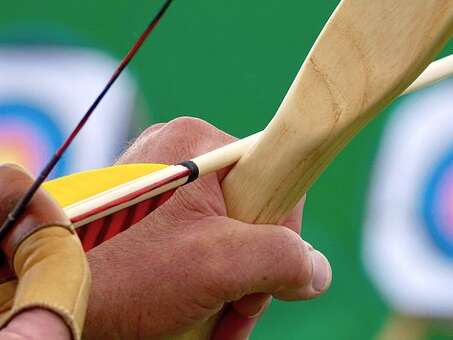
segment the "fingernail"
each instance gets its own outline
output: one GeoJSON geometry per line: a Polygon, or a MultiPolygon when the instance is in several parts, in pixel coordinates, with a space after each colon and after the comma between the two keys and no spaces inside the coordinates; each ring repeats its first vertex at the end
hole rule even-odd
{"type": "Polygon", "coordinates": [[[238,313],[244,316],[249,318],[253,318],[259,316],[266,308],[270,302],[271,298],[268,294],[260,293],[254,293],[256,294],[249,295],[245,297],[240,300],[233,302],[233,306],[238,313]]]}
{"type": "Polygon", "coordinates": [[[312,285],[313,289],[318,292],[322,292],[330,285],[331,277],[331,271],[329,263],[325,257],[320,252],[315,250],[312,255],[313,274],[312,285]]]}
{"type": "Polygon", "coordinates": [[[261,305],[259,309],[255,314],[247,316],[250,318],[257,318],[263,314],[263,313],[267,308],[271,300],[271,298],[267,298],[269,299],[262,305],[261,305]]]}

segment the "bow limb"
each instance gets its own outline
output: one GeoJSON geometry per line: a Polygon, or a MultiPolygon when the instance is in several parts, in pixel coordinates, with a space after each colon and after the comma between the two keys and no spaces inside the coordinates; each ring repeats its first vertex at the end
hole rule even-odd
{"type": "MultiPolygon", "coordinates": [[[[343,0],[326,25],[302,67],[277,113],[260,138],[241,159],[222,183],[229,216],[251,223],[279,223],[285,218],[328,164],[355,134],[406,88],[424,70],[453,32],[453,3],[449,1],[404,0],[362,1],[343,0]]],[[[221,319],[214,339],[242,339],[250,333],[256,320],[242,315],[235,309],[221,319]]],[[[260,304],[253,309],[259,310],[260,304]]]]}

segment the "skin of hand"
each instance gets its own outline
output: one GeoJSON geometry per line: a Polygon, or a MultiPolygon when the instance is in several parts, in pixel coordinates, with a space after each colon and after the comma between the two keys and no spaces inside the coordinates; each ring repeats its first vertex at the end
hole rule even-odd
{"type": "Polygon", "coordinates": [[[43,340],[47,339],[62,340],[71,340],[71,335],[68,328],[61,318],[52,312],[42,309],[31,309],[20,314],[13,318],[4,329],[0,331],[0,340],[43,340]]]}
{"type": "MultiPolygon", "coordinates": [[[[304,300],[317,297],[327,290],[331,281],[331,271],[329,263],[323,255],[301,239],[300,234],[302,211],[302,203],[283,225],[252,225],[228,218],[220,184],[230,169],[225,169],[214,174],[208,175],[180,189],[164,204],[138,224],[91,251],[88,256],[93,281],[84,336],[88,339],[134,339],[167,338],[198,326],[222,309],[225,303],[237,300],[246,295],[257,293],[268,293],[281,300],[304,300]]],[[[139,163],[143,162],[175,164],[232,142],[234,138],[222,132],[204,121],[192,118],[179,118],[167,124],[158,124],[148,128],[122,156],[117,163],[139,163]]]]}

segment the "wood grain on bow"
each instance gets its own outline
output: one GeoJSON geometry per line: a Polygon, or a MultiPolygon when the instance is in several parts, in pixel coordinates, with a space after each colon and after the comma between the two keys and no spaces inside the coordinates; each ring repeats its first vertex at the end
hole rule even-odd
{"type": "MultiPolygon", "coordinates": [[[[343,0],[327,23],[305,61],[276,115],[265,130],[262,136],[240,160],[222,183],[229,216],[250,223],[277,223],[282,221],[295,206],[327,165],[352,137],[411,83],[427,66],[453,33],[453,0],[343,0]]],[[[253,327],[253,323],[244,316],[243,327],[239,327],[234,309],[221,320],[218,339],[239,339],[245,336],[244,329],[253,327]],[[236,333],[232,331],[230,325],[235,325],[236,333]]]]}

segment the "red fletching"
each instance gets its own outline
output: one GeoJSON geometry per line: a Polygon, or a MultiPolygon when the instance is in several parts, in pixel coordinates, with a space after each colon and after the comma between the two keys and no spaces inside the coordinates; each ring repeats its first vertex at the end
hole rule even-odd
{"type": "Polygon", "coordinates": [[[87,252],[97,246],[129,228],[140,221],[149,214],[167,201],[173,194],[175,190],[172,190],[142,202],[138,204],[121,210],[115,213],[87,224],[77,229],[77,233],[80,239],[84,249],[87,252]]]}

